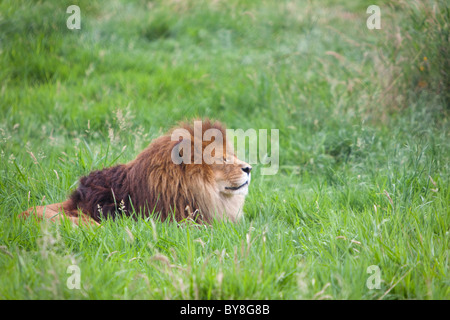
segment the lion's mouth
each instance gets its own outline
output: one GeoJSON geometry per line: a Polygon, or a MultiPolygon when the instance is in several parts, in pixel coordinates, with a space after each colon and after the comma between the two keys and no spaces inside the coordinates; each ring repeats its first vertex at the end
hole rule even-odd
{"type": "Polygon", "coordinates": [[[237,187],[225,187],[225,189],[230,190],[238,190],[247,185],[248,185],[248,179],[246,182],[241,185],[237,187]]]}

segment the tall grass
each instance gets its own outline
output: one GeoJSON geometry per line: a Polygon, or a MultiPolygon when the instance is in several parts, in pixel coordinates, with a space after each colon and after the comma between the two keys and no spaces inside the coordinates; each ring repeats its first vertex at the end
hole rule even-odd
{"type": "Polygon", "coordinates": [[[448,49],[450,45],[449,35],[450,13],[448,4],[444,1],[403,1],[392,5],[392,11],[387,13],[388,18],[383,21],[384,36],[377,44],[382,47],[377,52],[375,57],[378,67],[378,73],[381,78],[381,90],[377,102],[383,106],[383,121],[394,112],[408,108],[419,101],[426,100],[428,109],[437,109],[435,115],[447,115],[450,103],[448,94],[450,86],[449,73],[450,61],[448,49]]]}

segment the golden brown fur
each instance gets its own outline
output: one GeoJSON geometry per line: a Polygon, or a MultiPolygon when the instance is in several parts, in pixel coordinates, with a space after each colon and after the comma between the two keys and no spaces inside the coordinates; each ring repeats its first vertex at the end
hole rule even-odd
{"type": "MultiPolygon", "coordinates": [[[[65,217],[77,224],[84,223],[98,224],[102,219],[113,218],[119,215],[137,215],[146,216],[153,215],[163,220],[169,219],[179,221],[188,218],[209,223],[214,219],[226,219],[234,222],[243,214],[242,210],[250,181],[250,165],[237,159],[232,151],[232,146],[226,141],[226,131],[220,123],[206,120],[202,122],[196,122],[197,129],[190,124],[182,124],[178,127],[189,131],[192,163],[175,164],[172,160],[171,153],[179,147],[181,139],[172,142],[171,135],[174,131],[156,139],[131,162],[113,167],[91,172],[88,176],[82,177],[78,187],[66,202],[31,208],[22,213],[22,217],[33,215],[39,218],[50,218],[53,222],[65,217]],[[194,140],[199,138],[194,135],[195,129],[200,131],[202,135],[209,129],[214,129],[224,136],[223,144],[220,140],[200,141],[201,150],[194,149],[194,140]],[[199,164],[194,163],[195,153],[203,152],[215,148],[211,156],[215,159],[223,158],[226,162],[207,164],[206,160],[199,164]]],[[[204,154],[204,160],[209,156],[204,154]]]]}

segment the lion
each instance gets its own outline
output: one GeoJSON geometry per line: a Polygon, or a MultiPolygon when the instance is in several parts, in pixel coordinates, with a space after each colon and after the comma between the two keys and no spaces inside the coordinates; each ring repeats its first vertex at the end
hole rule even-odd
{"type": "Polygon", "coordinates": [[[226,139],[226,129],[220,122],[207,119],[203,121],[195,121],[193,125],[181,123],[166,134],[154,140],[132,161],[112,167],[94,171],[80,179],[78,187],[65,202],[30,208],[22,213],[21,217],[33,216],[41,219],[46,218],[53,222],[68,219],[77,225],[84,223],[98,225],[105,219],[114,219],[120,215],[150,217],[155,217],[163,221],[167,220],[180,222],[188,218],[200,223],[211,223],[215,219],[236,222],[242,217],[245,198],[248,193],[252,167],[247,163],[237,158],[233,151],[233,144],[226,139]],[[181,136],[175,134],[181,130],[185,134],[181,136]]]}

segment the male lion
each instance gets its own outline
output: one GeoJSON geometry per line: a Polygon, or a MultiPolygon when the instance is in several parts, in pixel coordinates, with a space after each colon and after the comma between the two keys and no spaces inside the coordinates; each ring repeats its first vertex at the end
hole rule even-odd
{"type": "Polygon", "coordinates": [[[250,181],[251,166],[236,157],[230,142],[226,140],[226,131],[220,123],[206,120],[194,122],[193,126],[185,123],[156,139],[131,162],[92,172],[88,175],[81,178],[78,187],[65,202],[30,208],[20,215],[24,217],[34,215],[40,218],[48,218],[53,221],[66,218],[72,220],[75,224],[86,223],[98,224],[102,219],[114,218],[119,215],[138,215],[145,216],[154,215],[163,221],[167,219],[179,221],[189,218],[201,222],[211,223],[214,218],[235,221],[241,216],[250,181]],[[173,133],[180,129],[187,133],[181,138],[173,133]],[[209,135],[214,131],[224,139],[209,135]],[[173,160],[182,158],[185,160],[178,164],[173,160]],[[189,148],[181,148],[181,143],[186,144],[189,148]]]}

